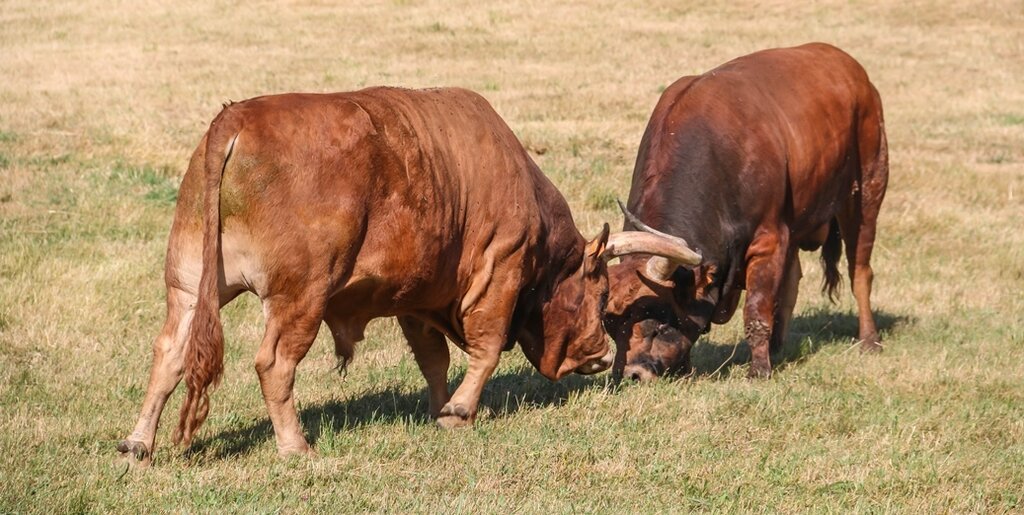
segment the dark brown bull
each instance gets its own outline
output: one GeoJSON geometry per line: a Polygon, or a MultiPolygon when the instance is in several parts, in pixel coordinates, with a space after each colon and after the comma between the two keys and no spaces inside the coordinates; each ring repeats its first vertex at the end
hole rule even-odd
{"type": "Polygon", "coordinates": [[[687,261],[632,255],[610,269],[611,289],[605,324],[618,346],[615,371],[637,380],[689,369],[690,347],[711,322],[725,323],[732,317],[743,289],[748,291],[744,310],[745,334],[752,353],[751,376],[770,376],[769,352],[781,346],[796,299],[801,271],[797,251],[822,248],[824,287],[832,297],[840,279],[837,263],[845,241],[850,276],[859,311],[859,335],[864,351],[882,348],[869,303],[873,273],[869,263],[875,237],[876,221],[889,176],[881,100],[860,64],[836,47],[818,43],[792,48],[766,50],[736,59],[702,75],[680,78],[662,94],[641,141],[629,196],[626,229],[647,226],[681,238],[702,254],[687,261]]]}
{"type": "Polygon", "coordinates": [[[219,381],[223,367],[223,338],[218,309],[245,290],[260,296],[267,327],[254,363],[281,454],[308,452],[292,397],[295,368],[311,346],[323,320],[330,328],[341,367],[348,362],[370,319],[396,315],[429,388],[430,412],[445,427],[468,425],[475,419],[481,389],[496,367],[500,352],[519,342],[528,360],[552,381],[572,372],[595,373],[611,365],[611,356],[600,319],[608,287],[606,259],[623,251],[674,253],[663,239],[640,233],[602,234],[587,244],[576,228],[566,202],[528,156],[512,132],[482,97],[461,89],[416,91],[380,88],[344,94],[294,94],[260,97],[224,107],[193,154],[181,187],[166,259],[167,319],[156,341],[149,385],[135,430],[117,449],[147,464],[153,451],[157,425],[166,400],[184,376],[188,388],[174,440],[188,444],[209,411],[208,390],[219,381]],[[469,354],[469,370],[451,397],[447,385],[449,358],[446,336],[469,354]]]}

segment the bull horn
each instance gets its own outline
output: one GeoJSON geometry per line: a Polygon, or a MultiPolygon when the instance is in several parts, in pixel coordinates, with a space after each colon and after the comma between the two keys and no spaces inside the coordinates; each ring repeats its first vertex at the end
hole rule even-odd
{"type": "Polygon", "coordinates": [[[625,231],[611,235],[604,256],[606,260],[624,255],[641,253],[652,255],[647,264],[647,275],[653,279],[664,281],[668,280],[678,266],[694,267],[700,265],[702,258],[700,253],[692,249],[683,238],[661,232],[646,225],[629,212],[622,203],[618,201],[620,207],[629,223],[641,230],[639,231],[625,231]]]}

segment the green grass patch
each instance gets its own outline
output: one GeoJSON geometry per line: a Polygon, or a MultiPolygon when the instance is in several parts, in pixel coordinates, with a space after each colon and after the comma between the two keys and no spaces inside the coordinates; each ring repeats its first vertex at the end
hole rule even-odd
{"type": "Polygon", "coordinates": [[[97,173],[94,177],[94,181],[108,181],[134,187],[139,190],[144,200],[165,205],[172,205],[176,202],[179,182],[176,171],[173,167],[165,165],[158,166],[147,164],[138,165],[116,160],[108,170],[97,173]]]}
{"type": "Polygon", "coordinates": [[[1014,113],[1002,113],[996,117],[1000,124],[1007,126],[1011,126],[1024,125],[1024,114],[1014,113]]]}

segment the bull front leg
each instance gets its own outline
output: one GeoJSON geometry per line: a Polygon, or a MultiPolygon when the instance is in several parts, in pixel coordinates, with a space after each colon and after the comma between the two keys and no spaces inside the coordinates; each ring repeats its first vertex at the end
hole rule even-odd
{"type": "Polygon", "coordinates": [[[746,283],[748,295],[744,309],[745,335],[752,354],[749,377],[767,378],[771,376],[770,346],[776,305],[786,262],[789,234],[785,226],[770,230],[760,229],[747,250],[747,262],[746,283]]]}
{"type": "MultiPolygon", "coordinates": [[[[476,419],[480,397],[484,386],[496,368],[502,351],[508,339],[508,333],[516,298],[516,290],[504,296],[500,291],[495,295],[484,295],[479,302],[467,307],[463,322],[466,343],[464,348],[469,355],[469,366],[465,377],[448,402],[441,409],[436,423],[443,428],[470,427],[476,419]]],[[[509,284],[505,281],[494,281],[498,284],[509,284]]]]}
{"type": "Polygon", "coordinates": [[[477,341],[473,349],[468,349],[470,357],[468,370],[462,382],[450,399],[440,410],[436,423],[441,427],[447,429],[472,426],[477,414],[479,401],[484,385],[493,373],[498,363],[503,342],[492,339],[477,341]]]}

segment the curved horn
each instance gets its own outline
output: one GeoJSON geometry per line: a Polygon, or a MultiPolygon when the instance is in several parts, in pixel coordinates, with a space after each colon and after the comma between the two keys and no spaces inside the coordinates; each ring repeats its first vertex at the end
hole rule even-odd
{"type": "Polygon", "coordinates": [[[617,201],[627,221],[642,231],[625,231],[611,235],[604,256],[607,260],[623,255],[639,253],[650,254],[655,256],[648,260],[647,273],[651,278],[663,281],[668,279],[678,266],[696,267],[703,261],[700,253],[690,248],[686,241],[682,238],[661,232],[646,225],[629,212],[622,203],[617,201]]]}

